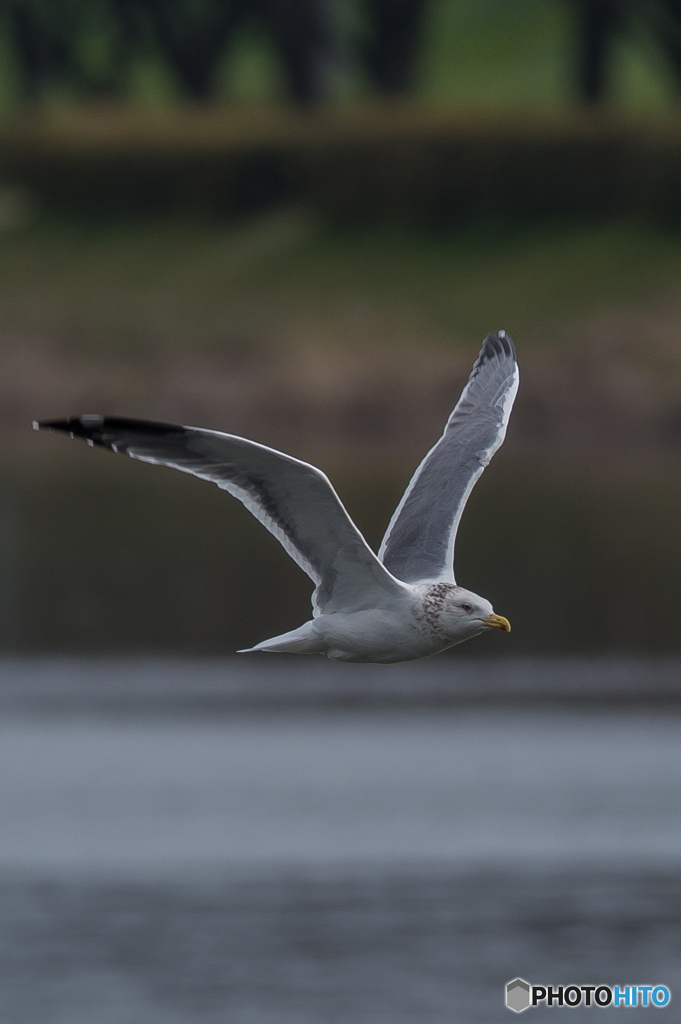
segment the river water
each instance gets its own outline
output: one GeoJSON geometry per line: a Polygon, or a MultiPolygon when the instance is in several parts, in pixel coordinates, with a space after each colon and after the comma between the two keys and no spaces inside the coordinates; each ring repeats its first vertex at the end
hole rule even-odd
{"type": "MultiPolygon", "coordinates": [[[[388,669],[268,657],[236,661],[6,661],[0,665],[0,1020],[13,1024],[255,1024],[485,1022],[507,1019],[502,986],[517,974],[535,984],[666,984],[681,994],[681,662],[668,660],[473,662],[445,659],[388,669]]],[[[569,1010],[574,1020],[600,1011],[569,1010]]],[[[533,1021],[558,1011],[536,1009],[533,1021]]],[[[628,1019],[658,1011],[628,1010],[628,1019]]],[[[675,1020],[675,998],[663,1014],[675,1020]]]]}

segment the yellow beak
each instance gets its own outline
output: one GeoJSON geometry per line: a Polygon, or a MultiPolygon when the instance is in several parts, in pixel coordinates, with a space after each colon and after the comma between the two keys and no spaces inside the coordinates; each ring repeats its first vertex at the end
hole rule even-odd
{"type": "Polygon", "coordinates": [[[482,618],[481,621],[488,626],[497,628],[505,632],[511,632],[511,627],[509,621],[504,617],[494,613],[486,618],[482,618]]]}

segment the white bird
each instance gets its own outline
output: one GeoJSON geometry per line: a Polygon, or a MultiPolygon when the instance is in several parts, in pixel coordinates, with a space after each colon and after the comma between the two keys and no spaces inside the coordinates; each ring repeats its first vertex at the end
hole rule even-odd
{"type": "Polygon", "coordinates": [[[317,586],[312,597],[313,618],[296,629],[260,643],[248,651],[322,654],[333,660],[388,663],[414,660],[439,652],[491,628],[510,631],[508,620],[494,613],[489,601],[455,584],[454,547],[459,520],[473,486],[504,439],[520,378],[512,338],[500,330],[487,338],[443,434],[418,467],[388,526],[377,557],[354,525],[326,475],[316,467],[249,440],[214,430],[94,415],[34,424],[35,429],[57,430],[150,464],[171,467],[212,482],[233,495],[272,533],[317,586]]]}

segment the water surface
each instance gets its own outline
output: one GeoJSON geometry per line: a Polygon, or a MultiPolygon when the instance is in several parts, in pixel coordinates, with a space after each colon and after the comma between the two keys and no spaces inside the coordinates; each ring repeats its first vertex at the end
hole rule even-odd
{"type": "Polygon", "coordinates": [[[0,1019],[12,1024],[306,1024],[322,1020],[347,1024],[470,1024],[509,1019],[502,1002],[504,983],[517,974],[536,984],[668,984],[681,997],[681,715],[678,709],[679,664],[673,661],[463,663],[455,677],[437,661],[386,672],[378,684],[369,669],[263,658],[246,668],[237,662],[6,662],[0,666],[0,1019]]]}

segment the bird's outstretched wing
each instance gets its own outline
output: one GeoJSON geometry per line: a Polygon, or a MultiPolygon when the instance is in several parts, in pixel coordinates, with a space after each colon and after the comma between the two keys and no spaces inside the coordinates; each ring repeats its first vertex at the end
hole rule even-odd
{"type": "Polygon", "coordinates": [[[392,518],[379,550],[379,557],[394,577],[411,584],[424,580],[454,581],[454,545],[460,518],[473,486],[503,441],[519,382],[519,374],[513,342],[503,330],[487,336],[458,403],[450,416],[443,435],[421,462],[392,518]]]}
{"type": "Polygon", "coordinates": [[[315,467],[264,446],[236,436],[206,429],[119,418],[93,415],[36,424],[36,428],[62,432],[146,463],[171,467],[216,484],[240,500],[253,515],[278,539],[288,553],[316,584],[313,606],[317,612],[351,611],[378,606],[405,590],[385,569],[353,523],[327,477],[315,467]]]}

